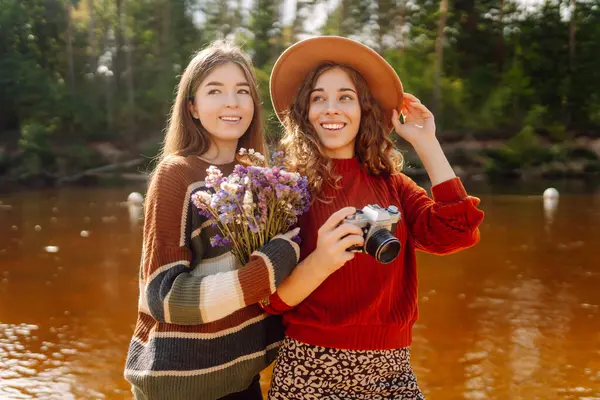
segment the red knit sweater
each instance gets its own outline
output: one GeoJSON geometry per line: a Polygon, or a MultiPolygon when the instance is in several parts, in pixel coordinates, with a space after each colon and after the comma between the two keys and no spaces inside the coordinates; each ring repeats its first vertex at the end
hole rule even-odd
{"type": "Polygon", "coordinates": [[[339,189],[326,187],[323,194],[334,198],[331,203],[314,202],[309,211],[301,217],[301,260],[315,249],[317,241],[317,231],[333,212],[347,206],[354,206],[358,209],[374,203],[384,207],[395,205],[401,210],[401,218],[395,233],[402,243],[400,255],[390,264],[380,264],[370,255],[360,254],[326,279],[317,289],[295,308],[288,307],[275,292],[270,298],[270,304],[264,308],[271,313],[282,313],[287,335],[304,343],[333,348],[363,350],[390,349],[410,346],[412,339],[412,327],[418,316],[417,301],[417,276],[415,250],[420,250],[436,254],[449,254],[474,245],[479,241],[479,226],[485,214],[476,207],[481,200],[467,195],[459,178],[452,179],[432,187],[433,200],[407,176],[400,174],[386,178],[369,175],[355,158],[344,160],[334,160],[334,169],[342,177],[339,189]]]}

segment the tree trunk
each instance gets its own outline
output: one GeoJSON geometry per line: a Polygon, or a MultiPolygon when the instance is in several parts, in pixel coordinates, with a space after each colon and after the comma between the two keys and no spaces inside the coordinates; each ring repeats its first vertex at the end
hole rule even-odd
{"type": "Polygon", "coordinates": [[[576,0],[571,0],[571,13],[569,25],[569,63],[568,86],[568,102],[567,111],[565,114],[565,122],[567,126],[573,122],[574,118],[574,108],[577,101],[577,96],[575,93],[574,85],[576,71],[575,70],[576,42],[576,0]]]}
{"type": "Polygon", "coordinates": [[[75,95],[75,79],[74,66],[73,55],[72,32],[72,4],[68,1],[65,6],[66,7],[67,25],[66,37],[67,45],[66,53],[67,53],[68,79],[68,84],[71,97],[74,99],[75,95]]]}
{"type": "MultiPolygon", "coordinates": [[[[105,104],[106,112],[106,127],[107,131],[111,132],[113,128],[113,116],[112,81],[114,64],[111,60],[111,65],[106,66],[110,69],[107,73],[100,77],[102,81],[99,83],[104,85],[105,104]]],[[[111,22],[109,18],[104,18],[102,21],[102,42],[100,46],[101,49],[106,49],[110,47],[111,43],[109,35],[111,26],[111,22]]],[[[111,0],[104,0],[105,9],[111,0]]]]}
{"type": "Polygon", "coordinates": [[[279,29],[275,32],[277,32],[275,37],[274,44],[271,49],[270,59],[274,60],[283,52],[284,48],[283,25],[283,5],[284,1],[276,0],[274,5],[275,9],[275,17],[274,22],[278,23],[279,29]]]}
{"type": "Polygon", "coordinates": [[[162,34],[161,41],[161,53],[163,64],[163,73],[170,73],[170,60],[169,58],[170,50],[171,20],[172,16],[172,11],[171,4],[170,0],[165,0],[163,3],[162,34]]]}
{"type": "MultiPolygon", "coordinates": [[[[171,0],[163,0],[161,11],[162,18],[161,19],[162,30],[160,40],[160,53],[159,51],[161,73],[163,77],[161,80],[161,86],[164,88],[171,85],[171,76],[173,72],[172,68],[170,55],[171,53],[171,33],[172,11],[172,7],[171,0]]],[[[169,102],[163,102],[161,112],[164,115],[169,112],[169,102]]]]}
{"type": "Polygon", "coordinates": [[[377,22],[378,24],[376,36],[377,36],[377,49],[380,54],[383,54],[384,50],[384,45],[383,40],[386,28],[385,23],[385,10],[383,10],[383,2],[381,0],[377,1],[377,10],[377,22]]]}
{"type": "Polygon", "coordinates": [[[127,98],[129,113],[128,112],[129,122],[129,137],[131,146],[135,146],[137,139],[135,122],[135,114],[136,110],[135,106],[134,85],[133,59],[132,55],[133,51],[132,43],[128,34],[124,35],[126,51],[126,70],[127,98]]]}
{"type": "Polygon", "coordinates": [[[448,7],[448,0],[441,0],[440,5],[440,15],[437,35],[435,47],[435,73],[434,80],[435,78],[434,87],[434,112],[437,118],[441,119],[442,91],[441,85],[443,64],[443,49],[445,38],[444,29],[445,31],[448,7]]]}
{"type": "Polygon", "coordinates": [[[95,31],[95,19],[94,4],[94,0],[88,0],[89,16],[89,27],[88,40],[90,48],[90,55],[89,62],[90,72],[94,74],[96,73],[97,65],[96,66],[97,58],[96,42],[95,31]]]}
{"type": "Polygon", "coordinates": [[[244,7],[243,0],[237,0],[236,2],[236,6],[235,10],[233,14],[233,25],[235,29],[236,30],[240,28],[241,27],[246,26],[245,23],[243,13],[244,7]]]}
{"type": "Polygon", "coordinates": [[[340,18],[338,22],[338,29],[339,35],[343,36],[347,36],[350,34],[350,30],[348,26],[349,12],[349,0],[341,0],[340,5],[340,18]]]}
{"type": "Polygon", "coordinates": [[[403,31],[405,23],[406,4],[405,0],[399,0],[398,8],[397,9],[396,22],[394,30],[395,32],[396,44],[395,48],[401,52],[403,52],[405,47],[404,38],[404,33],[403,31]]]}
{"type": "Polygon", "coordinates": [[[291,39],[291,43],[297,42],[300,34],[304,33],[304,19],[302,15],[303,10],[305,6],[304,1],[300,0],[296,0],[296,6],[294,19],[292,25],[291,39]]]}
{"type": "Polygon", "coordinates": [[[107,128],[110,133],[112,133],[113,125],[113,103],[112,76],[108,75],[104,76],[105,82],[105,95],[107,115],[107,128]]]}
{"type": "Polygon", "coordinates": [[[576,14],[576,0],[571,0],[571,14],[569,28],[569,57],[571,72],[574,68],[575,55],[576,39],[576,20],[575,22],[576,14]]]}
{"type": "Polygon", "coordinates": [[[497,69],[499,73],[502,73],[504,66],[505,49],[504,34],[504,0],[500,0],[499,19],[499,35],[497,45],[496,57],[497,69]]]}
{"type": "Polygon", "coordinates": [[[386,36],[394,33],[395,25],[395,21],[397,16],[396,12],[397,6],[395,0],[377,0],[377,23],[378,27],[377,34],[377,44],[379,53],[383,54],[387,49],[385,42],[386,36]]]}
{"type": "Polygon", "coordinates": [[[116,48],[115,61],[112,67],[114,75],[114,88],[116,97],[118,100],[119,96],[121,83],[121,78],[123,67],[123,35],[122,16],[123,0],[116,0],[116,48]]]}

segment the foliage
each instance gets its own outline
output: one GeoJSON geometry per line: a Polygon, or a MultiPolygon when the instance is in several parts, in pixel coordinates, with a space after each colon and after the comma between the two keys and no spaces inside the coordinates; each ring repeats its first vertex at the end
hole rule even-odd
{"type": "MultiPolygon", "coordinates": [[[[9,160],[22,159],[29,172],[59,172],[68,146],[86,146],[94,142],[109,142],[137,157],[143,143],[160,141],[179,77],[193,53],[215,38],[229,38],[244,46],[255,61],[270,143],[277,141],[280,127],[272,112],[267,81],[274,61],[286,46],[307,34],[336,34],[355,38],[374,47],[386,57],[402,79],[405,88],[430,105],[436,92],[435,66],[438,55],[435,50],[440,14],[438,0],[342,0],[332,3],[325,0],[298,0],[292,18],[284,10],[284,0],[256,0],[250,3],[240,0],[0,0],[0,147],[11,153],[1,159],[5,169],[9,160]],[[319,13],[328,12],[321,25],[314,24],[319,13]],[[19,141],[11,139],[18,131],[19,141]]],[[[574,14],[569,12],[570,0],[552,0],[527,11],[516,0],[449,1],[448,17],[443,34],[443,59],[440,84],[441,106],[436,116],[442,141],[503,139],[506,145],[488,158],[495,165],[515,169],[539,164],[551,156],[538,149],[538,141],[560,144],[579,135],[600,137],[600,0],[577,1],[574,14]],[[571,27],[576,35],[570,40],[571,27]]],[[[94,157],[72,157],[72,163],[83,162],[94,157]]]]}

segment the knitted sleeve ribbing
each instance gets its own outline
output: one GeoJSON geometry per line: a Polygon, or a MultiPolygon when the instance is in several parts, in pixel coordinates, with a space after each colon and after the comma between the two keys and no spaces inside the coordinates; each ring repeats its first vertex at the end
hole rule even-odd
{"type": "Polygon", "coordinates": [[[460,178],[454,178],[436,185],[432,189],[433,199],[428,196],[426,191],[405,175],[401,174],[393,177],[401,195],[404,216],[416,246],[420,250],[436,254],[449,254],[472,246],[478,242],[480,237],[479,227],[484,217],[484,212],[477,208],[481,200],[467,194],[460,178]]]}

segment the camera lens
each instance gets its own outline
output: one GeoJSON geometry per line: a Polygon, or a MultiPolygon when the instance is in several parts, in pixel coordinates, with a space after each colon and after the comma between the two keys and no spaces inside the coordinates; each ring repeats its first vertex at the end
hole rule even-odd
{"type": "Polygon", "coordinates": [[[401,246],[400,241],[395,237],[386,229],[380,229],[372,234],[366,244],[366,252],[370,255],[374,257],[380,262],[386,264],[392,262],[399,254],[401,246]]]}

